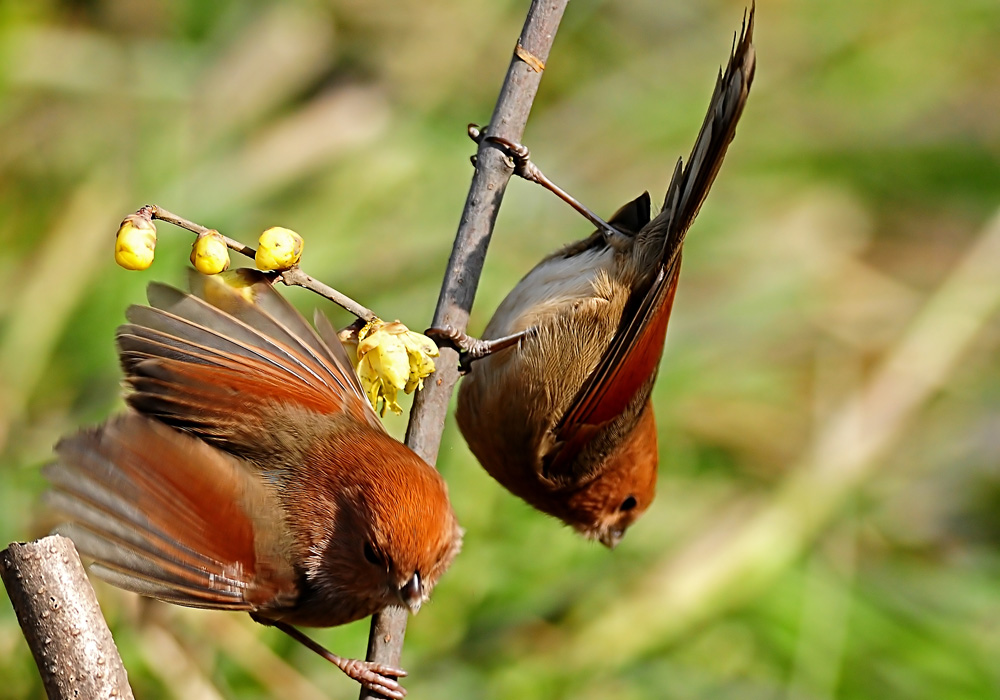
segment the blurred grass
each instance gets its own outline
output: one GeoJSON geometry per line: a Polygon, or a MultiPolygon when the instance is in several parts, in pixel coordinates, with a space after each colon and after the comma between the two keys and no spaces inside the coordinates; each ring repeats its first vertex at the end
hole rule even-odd
{"type": "MultiPolygon", "coordinates": [[[[404,660],[413,697],[991,698],[1000,695],[1000,364],[1000,324],[989,308],[975,316],[960,296],[919,344],[918,364],[952,347],[955,356],[892,434],[879,431],[884,412],[865,413],[854,436],[830,432],[853,396],[864,395],[971,251],[989,265],[980,243],[1000,202],[1000,6],[993,0],[797,3],[775,0],[757,7],[758,75],[735,145],[687,246],[684,278],[654,399],[661,432],[661,481],[657,503],[614,554],[589,544],[502,492],[475,463],[449,418],[440,464],[467,535],[465,550],[409,631],[404,660]],[[860,472],[848,469],[869,432],[885,442],[860,472]],[[809,470],[817,441],[830,434],[819,478],[809,470]],[[759,526],[785,506],[802,516],[759,526]],[[953,342],[965,322],[969,342],[953,342]]],[[[526,8],[525,2],[295,2],[163,0],[0,1],[0,270],[8,291],[0,296],[0,543],[39,536],[52,524],[37,500],[44,486],[37,472],[58,436],[121,408],[112,332],[152,278],[181,283],[189,239],[162,226],[157,263],[149,273],[127,273],[113,266],[111,238],[122,215],[151,201],[244,240],[277,223],[305,234],[309,271],[385,315],[421,328],[429,320],[471,173],[464,124],[488,118],[526,8]]],[[[743,8],[738,2],[573,1],[559,33],[525,139],[542,169],[598,211],[608,212],[645,189],[660,199],[677,155],[687,155],[743,8]]],[[[352,697],[356,689],[314,654],[241,617],[153,604],[98,586],[138,698],[352,697]]],[[[536,187],[514,181],[505,200],[470,326],[479,332],[506,291],[545,253],[590,231],[570,211],[536,187]]],[[[7,601],[0,603],[0,697],[42,698],[36,672],[7,601]]],[[[363,654],[367,623],[315,633],[339,653],[363,654]]],[[[970,300],[995,295],[997,282],[988,274],[966,280],[970,300]]],[[[893,407],[912,390],[903,380],[884,398],[893,407]]],[[[306,310],[319,302],[295,289],[288,294],[306,310]]]]}

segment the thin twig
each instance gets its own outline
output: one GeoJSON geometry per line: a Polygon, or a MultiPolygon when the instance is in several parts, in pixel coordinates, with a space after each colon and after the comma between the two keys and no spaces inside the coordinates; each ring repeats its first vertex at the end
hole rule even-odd
{"type": "MultiPolygon", "coordinates": [[[[299,286],[309,290],[333,302],[366,322],[374,321],[379,317],[371,310],[329,286],[315,279],[296,265],[289,269],[282,271],[277,279],[288,286],[299,286]]],[[[213,230],[177,215],[155,204],[150,204],[138,209],[137,214],[166,222],[200,235],[213,230]]],[[[236,240],[220,234],[228,248],[253,260],[257,254],[255,249],[236,240]]]]}
{"type": "Polygon", "coordinates": [[[374,312],[329,286],[305,273],[301,268],[295,266],[282,272],[278,279],[288,286],[299,286],[314,292],[338,305],[367,323],[379,318],[374,312]]]}
{"type": "MultiPolygon", "coordinates": [[[[445,275],[433,321],[435,327],[449,327],[464,332],[484,262],[486,252],[501,201],[511,173],[502,150],[489,142],[479,144],[475,170],[445,275]]],[[[568,0],[533,0],[487,130],[488,135],[520,142],[551,47],[568,0]]],[[[406,436],[406,444],[432,465],[436,462],[449,401],[458,378],[458,357],[454,350],[443,347],[434,378],[416,395],[406,436]]],[[[367,660],[393,666],[399,666],[407,619],[406,611],[400,608],[390,608],[372,617],[367,660]]],[[[360,698],[378,697],[363,689],[360,698]]]]}
{"type": "Polygon", "coordinates": [[[115,698],[129,700],[133,697],[121,659],[73,543],[65,537],[51,536],[31,543],[14,543],[0,553],[0,573],[27,642],[35,659],[48,697],[52,700],[75,698],[115,698]]]}

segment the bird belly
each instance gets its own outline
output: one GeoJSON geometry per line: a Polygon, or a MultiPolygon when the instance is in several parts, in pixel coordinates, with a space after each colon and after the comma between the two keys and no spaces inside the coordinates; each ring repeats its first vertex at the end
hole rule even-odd
{"type": "Polygon", "coordinates": [[[592,249],[571,257],[556,255],[539,263],[507,296],[488,325],[483,337],[491,339],[534,327],[537,331],[515,346],[476,361],[460,386],[457,416],[460,429],[482,466],[502,485],[537,508],[550,512],[538,498],[561,487],[543,476],[542,458],[552,446],[554,427],[600,359],[618,328],[629,287],[616,281],[614,250],[592,249]]]}

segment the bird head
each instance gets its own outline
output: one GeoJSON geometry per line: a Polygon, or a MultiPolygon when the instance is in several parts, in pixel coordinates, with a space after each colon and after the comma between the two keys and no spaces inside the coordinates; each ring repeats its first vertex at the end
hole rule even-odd
{"type": "Polygon", "coordinates": [[[655,424],[651,410],[645,410],[635,427],[618,448],[606,458],[596,477],[569,496],[566,513],[560,513],[562,519],[585,537],[598,541],[612,549],[618,545],[630,526],[646,511],[654,499],[658,465],[658,455],[655,424]]]}

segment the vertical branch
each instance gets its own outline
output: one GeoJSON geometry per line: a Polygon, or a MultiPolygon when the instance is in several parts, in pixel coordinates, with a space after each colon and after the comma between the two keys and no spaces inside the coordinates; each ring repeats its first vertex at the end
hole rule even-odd
{"type": "MultiPolygon", "coordinates": [[[[501,151],[484,140],[478,150],[476,167],[446,271],[433,322],[434,327],[448,326],[464,332],[484,263],[487,249],[501,201],[511,174],[501,151]]],[[[520,142],[549,52],[568,0],[533,0],[487,130],[487,135],[497,136],[520,142]]],[[[445,417],[452,392],[457,381],[457,355],[453,349],[441,348],[440,369],[416,397],[406,438],[407,445],[432,464],[436,461],[445,417]]]]}
{"type": "MultiPolygon", "coordinates": [[[[458,330],[465,329],[485,259],[486,252],[501,201],[511,173],[498,149],[485,142],[480,143],[475,170],[444,278],[433,321],[435,327],[449,326],[458,330]]],[[[533,0],[486,133],[520,142],[557,29],[568,0],[533,0]]],[[[406,444],[429,463],[436,461],[450,399],[458,377],[456,352],[442,347],[437,371],[416,396],[406,437],[406,444]]],[[[400,608],[389,608],[373,617],[368,647],[368,660],[398,667],[407,622],[406,611],[400,608]]],[[[362,689],[361,699],[376,697],[372,692],[362,689]]]]}
{"type": "Polygon", "coordinates": [[[114,698],[132,700],[133,696],[121,659],[73,543],[65,537],[52,536],[30,543],[14,543],[0,553],[0,573],[27,642],[33,654],[48,696],[52,700],[76,698],[114,698]]]}

